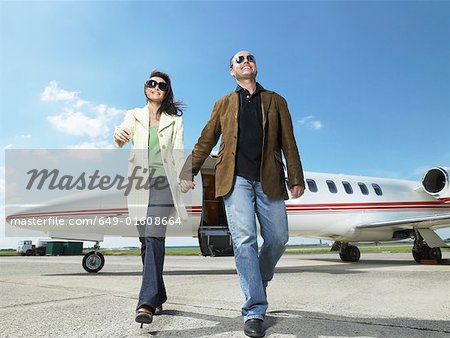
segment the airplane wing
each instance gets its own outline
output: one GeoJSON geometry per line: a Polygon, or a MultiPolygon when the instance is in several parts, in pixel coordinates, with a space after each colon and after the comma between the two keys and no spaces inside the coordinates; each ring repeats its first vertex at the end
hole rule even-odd
{"type": "Polygon", "coordinates": [[[368,223],[356,226],[357,229],[384,228],[385,227],[402,229],[413,228],[425,228],[423,229],[439,226],[450,226],[450,214],[442,214],[440,215],[436,215],[410,218],[391,220],[378,222],[368,223]]]}
{"type": "Polygon", "coordinates": [[[430,228],[435,227],[441,227],[450,226],[450,214],[444,214],[440,215],[435,215],[412,218],[400,219],[388,221],[376,222],[356,226],[357,229],[371,229],[390,228],[394,230],[410,229],[415,228],[425,240],[428,245],[433,248],[436,247],[448,247],[444,241],[430,228]]]}

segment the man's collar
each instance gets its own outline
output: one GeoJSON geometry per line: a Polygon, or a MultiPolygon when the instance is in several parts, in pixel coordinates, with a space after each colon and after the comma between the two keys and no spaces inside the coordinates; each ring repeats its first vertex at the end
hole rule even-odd
{"type": "MultiPolygon", "coordinates": [[[[262,85],[260,85],[257,81],[256,85],[256,89],[254,93],[255,94],[257,93],[265,90],[262,85]]],[[[243,88],[238,84],[236,87],[235,92],[239,92],[240,91],[245,89],[243,88]]]]}

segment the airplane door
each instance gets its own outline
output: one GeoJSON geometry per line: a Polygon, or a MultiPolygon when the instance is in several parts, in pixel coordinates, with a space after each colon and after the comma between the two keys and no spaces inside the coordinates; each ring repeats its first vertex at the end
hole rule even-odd
{"type": "Polygon", "coordinates": [[[210,157],[205,163],[201,170],[202,186],[203,186],[202,197],[202,213],[198,233],[200,249],[203,256],[233,256],[233,252],[231,236],[228,228],[223,198],[215,199],[215,174],[214,169],[215,159],[210,157]]]}

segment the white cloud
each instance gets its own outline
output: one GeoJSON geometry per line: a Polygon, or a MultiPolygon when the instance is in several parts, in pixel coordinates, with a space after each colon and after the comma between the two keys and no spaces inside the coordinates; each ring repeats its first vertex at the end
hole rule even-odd
{"type": "Polygon", "coordinates": [[[319,121],[312,121],[312,127],[314,130],[318,130],[322,128],[323,126],[323,124],[319,121]]]}
{"type": "Polygon", "coordinates": [[[24,134],[19,136],[22,138],[27,139],[33,138],[32,137],[32,135],[30,134],[24,134]]]}
{"type": "Polygon", "coordinates": [[[107,116],[112,117],[121,116],[125,115],[126,111],[126,110],[117,109],[113,107],[108,107],[106,112],[107,116]]]}
{"type": "Polygon", "coordinates": [[[90,118],[81,112],[66,112],[59,115],[48,116],[47,118],[54,128],[58,129],[57,130],[70,135],[83,136],[96,137],[110,133],[109,132],[109,128],[105,125],[103,121],[97,118],[90,118]]]}
{"type": "Polygon", "coordinates": [[[72,92],[59,88],[58,83],[55,81],[51,81],[44,90],[42,94],[41,95],[41,100],[44,101],[74,101],[77,97],[79,93],[79,92],[72,91],[72,92]]]}
{"type": "Polygon", "coordinates": [[[113,147],[110,141],[110,130],[116,125],[121,122],[121,117],[125,115],[126,111],[112,107],[102,103],[96,104],[85,100],[79,97],[79,91],[68,91],[59,87],[57,81],[51,81],[44,90],[41,96],[41,101],[62,101],[64,105],[62,113],[48,116],[47,117],[48,122],[58,131],[64,134],[83,137],[89,137],[89,140],[83,140],[77,144],[67,146],[71,149],[80,149],[86,147],[83,149],[108,149],[113,147]]]}
{"type": "Polygon", "coordinates": [[[298,119],[298,123],[303,124],[305,124],[309,122],[313,119],[313,116],[311,115],[309,116],[307,116],[299,120],[298,119]]]}
{"type": "Polygon", "coordinates": [[[297,121],[299,125],[304,125],[314,130],[318,130],[322,128],[324,126],[322,122],[316,119],[315,118],[314,116],[310,115],[311,116],[307,116],[297,121]]]}
{"type": "Polygon", "coordinates": [[[74,104],[74,108],[76,109],[80,109],[84,106],[88,104],[88,102],[84,100],[78,99],[74,104]]]}
{"type": "Polygon", "coordinates": [[[96,112],[100,115],[105,115],[105,113],[107,110],[107,106],[103,104],[100,104],[95,107],[96,112]]]}
{"type": "Polygon", "coordinates": [[[9,144],[5,146],[4,145],[3,150],[9,149],[12,149],[13,148],[13,144],[9,144]]]}
{"type": "Polygon", "coordinates": [[[104,116],[108,118],[113,118],[119,116],[123,116],[126,114],[126,110],[116,109],[118,108],[113,107],[109,107],[105,104],[101,104],[97,105],[89,104],[89,108],[94,112],[95,112],[100,116],[104,116]]]}

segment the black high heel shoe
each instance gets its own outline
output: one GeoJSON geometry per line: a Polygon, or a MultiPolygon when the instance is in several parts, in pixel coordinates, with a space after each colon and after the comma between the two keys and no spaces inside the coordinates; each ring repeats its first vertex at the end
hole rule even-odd
{"type": "Polygon", "coordinates": [[[144,327],[143,326],[143,324],[148,324],[152,323],[153,317],[153,312],[149,309],[142,307],[136,311],[135,320],[137,322],[141,324],[140,328],[144,327]]]}

